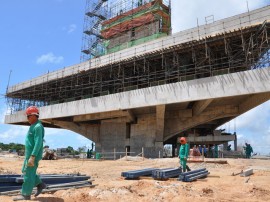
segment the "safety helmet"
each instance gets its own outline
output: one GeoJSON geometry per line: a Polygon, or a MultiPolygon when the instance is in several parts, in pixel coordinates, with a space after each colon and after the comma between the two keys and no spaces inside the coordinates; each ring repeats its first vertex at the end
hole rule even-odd
{"type": "Polygon", "coordinates": [[[181,137],[180,140],[181,145],[182,144],[186,144],[186,138],[185,137],[181,137]]]}
{"type": "Polygon", "coordinates": [[[26,109],[26,113],[27,117],[29,115],[35,115],[39,116],[39,111],[37,107],[35,106],[31,106],[26,109]]]}

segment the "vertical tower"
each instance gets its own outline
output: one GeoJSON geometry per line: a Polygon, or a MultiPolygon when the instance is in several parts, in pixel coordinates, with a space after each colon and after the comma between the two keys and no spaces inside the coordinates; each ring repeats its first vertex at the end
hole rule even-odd
{"type": "Polygon", "coordinates": [[[84,22],[82,45],[81,54],[81,62],[88,60],[94,57],[97,57],[104,54],[105,50],[102,41],[102,37],[100,34],[101,26],[101,22],[107,19],[108,11],[108,0],[86,0],[86,4],[84,22]]]}
{"type": "Polygon", "coordinates": [[[87,0],[86,4],[84,24],[84,30],[81,59],[81,62],[88,60],[92,58],[111,53],[156,39],[171,34],[171,0],[110,0],[87,0]],[[110,1],[110,6],[107,5],[110,1]]]}
{"type": "Polygon", "coordinates": [[[170,0],[119,0],[113,2],[110,6],[110,19],[105,20],[100,24],[102,25],[101,32],[101,37],[103,38],[104,44],[106,48],[106,53],[112,53],[127,48],[144,43],[148,41],[156,39],[165,36],[169,35],[171,32],[171,17],[170,0]]]}

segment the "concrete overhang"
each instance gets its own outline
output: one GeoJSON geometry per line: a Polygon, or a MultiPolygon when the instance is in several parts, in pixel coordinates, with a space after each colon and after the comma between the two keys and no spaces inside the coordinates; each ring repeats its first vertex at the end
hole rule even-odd
{"type": "MultiPolygon", "coordinates": [[[[81,116],[85,116],[85,120],[89,119],[93,119],[94,116],[101,116],[101,119],[106,118],[106,115],[112,118],[124,116],[129,116],[130,119],[134,119],[134,114],[130,110],[156,106],[159,105],[168,105],[186,103],[204,100],[211,100],[211,102],[201,102],[197,108],[196,113],[199,113],[204,107],[215,103],[215,100],[222,98],[230,98],[242,96],[248,96],[270,92],[270,67],[266,68],[258,69],[235,73],[192,80],[163,85],[125,92],[98,97],[47,106],[43,107],[40,107],[40,119],[59,119],[67,117],[70,117],[75,120],[80,120],[81,116]],[[100,113],[102,115],[94,115],[100,113]]],[[[24,111],[20,111],[15,114],[5,116],[5,123],[10,124],[23,124],[27,123],[24,111]]],[[[234,103],[237,105],[240,103],[234,103]]]]}

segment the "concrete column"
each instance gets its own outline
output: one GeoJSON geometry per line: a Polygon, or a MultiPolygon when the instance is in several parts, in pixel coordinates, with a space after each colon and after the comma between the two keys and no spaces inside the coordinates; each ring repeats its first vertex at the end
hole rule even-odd
{"type": "Polygon", "coordinates": [[[235,137],[234,144],[234,150],[237,151],[237,136],[235,131],[234,133],[235,137]]]}
{"type": "Polygon", "coordinates": [[[155,147],[155,151],[156,149],[159,154],[159,151],[162,157],[163,155],[163,148],[164,130],[165,118],[165,114],[166,108],[165,110],[165,105],[159,105],[157,106],[156,107],[156,130],[155,147]]]}
{"type": "Polygon", "coordinates": [[[226,151],[228,146],[228,142],[224,143],[223,144],[223,151],[226,151]]]}
{"type": "Polygon", "coordinates": [[[156,106],[156,142],[163,142],[164,129],[165,117],[165,105],[158,105],[160,106],[156,106]]]}

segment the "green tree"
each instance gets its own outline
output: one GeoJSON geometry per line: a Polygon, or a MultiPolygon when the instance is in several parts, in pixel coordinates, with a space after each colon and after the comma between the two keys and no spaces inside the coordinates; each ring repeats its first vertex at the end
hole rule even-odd
{"type": "Polygon", "coordinates": [[[66,150],[69,154],[73,154],[74,152],[74,151],[73,147],[69,146],[66,148],[66,150]]]}

